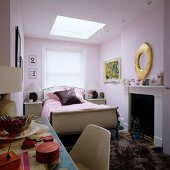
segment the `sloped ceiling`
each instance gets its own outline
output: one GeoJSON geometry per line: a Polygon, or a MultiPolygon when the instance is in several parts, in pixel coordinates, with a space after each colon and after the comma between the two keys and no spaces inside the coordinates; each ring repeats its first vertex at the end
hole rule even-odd
{"type": "Polygon", "coordinates": [[[149,12],[153,8],[163,0],[20,0],[22,21],[24,28],[24,33],[26,37],[32,37],[50,39],[64,40],[71,41],[88,43],[93,44],[100,44],[108,40],[113,37],[117,34],[121,32],[122,27],[123,27],[149,12]],[[87,40],[78,39],[72,38],[68,38],[59,36],[51,37],[50,34],[51,29],[57,15],[87,20],[98,22],[105,23],[106,25],[103,30],[98,32],[87,40]]]}

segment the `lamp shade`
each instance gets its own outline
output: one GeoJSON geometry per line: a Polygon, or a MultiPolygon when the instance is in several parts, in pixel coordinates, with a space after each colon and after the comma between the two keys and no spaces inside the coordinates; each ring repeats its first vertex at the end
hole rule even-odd
{"type": "Polygon", "coordinates": [[[16,106],[15,102],[10,100],[6,98],[6,95],[10,93],[17,92],[22,90],[22,83],[21,68],[12,67],[6,66],[0,66],[0,96],[1,94],[0,103],[0,115],[2,115],[6,114],[11,116],[15,116],[17,115],[16,106]]]}
{"type": "Polygon", "coordinates": [[[31,83],[26,89],[26,91],[30,93],[29,96],[29,100],[32,100],[33,102],[37,101],[38,97],[38,96],[36,92],[40,91],[40,87],[36,84],[35,83],[31,83]]]}
{"type": "Polygon", "coordinates": [[[27,92],[37,92],[41,90],[39,86],[36,84],[35,83],[31,83],[26,89],[27,92]]]}
{"type": "Polygon", "coordinates": [[[90,84],[88,87],[88,90],[97,90],[98,89],[98,85],[96,83],[92,83],[94,84],[90,84]]]}
{"type": "Polygon", "coordinates": [[[6,94],[14,92],[17,92],[22,90],[22,82],[21,77],[22,79],[21,72],[21,68],[5,66],[0,66],[0,94],[6,94]]]}

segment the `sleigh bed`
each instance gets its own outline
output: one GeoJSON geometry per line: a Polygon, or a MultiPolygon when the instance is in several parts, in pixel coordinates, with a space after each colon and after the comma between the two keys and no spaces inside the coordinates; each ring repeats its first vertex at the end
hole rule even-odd
{"type": "Polygon", "coordinates": [[[41,115],[41,117],[45,117],[49,118],[52,125],[54,129],[58,135],[79,133],[83,131],[86,125],[91,124],[95,124],[108,129],[112,129],[116,130],[116,135],[118,135],[118,116],[117,107],[113,107],[105,105],[98,105],[84,100],[84,90],[79,88],[62,86],[57,86],[46,89],[44,89],[44,96],[43,107],[41,115]],[[65,97],[70,99],[68,93],[72,93],[72,91],[75,97],[71,98],[71,100],[65,100],[65,97]],[[76,100],[75,99],[75,98],[79,99],[80,103],[76,100]],[[63,94],[65,95],[63,98],[63,94]]]}

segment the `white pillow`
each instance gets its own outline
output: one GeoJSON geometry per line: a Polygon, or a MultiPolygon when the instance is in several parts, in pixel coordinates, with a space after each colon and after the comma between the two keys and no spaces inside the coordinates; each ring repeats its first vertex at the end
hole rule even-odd
{"type": "Polygon", "coordinates": [[[76,96],[82,103],[85,102],[84,97],[85,92],[84,89],[76,88],[74,88],[74,93],[75,91],[76,96]]]}

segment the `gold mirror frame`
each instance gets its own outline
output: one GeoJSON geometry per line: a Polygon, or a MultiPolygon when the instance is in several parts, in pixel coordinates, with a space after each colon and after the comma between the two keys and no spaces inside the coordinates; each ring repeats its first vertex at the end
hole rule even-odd
{"type": "Polygon", "coordinates": [[[151,46],[147,43],[146,42],[142,44],[137,51],[135,55],[135,69],[137,76],[139,80],[144,80],[149,73],[150,69],[151,69],[153,56],[152,54],[152,50],[151,46]],[[143,69],[141,69],[139,61],[141,56],[144,53],[146,56],[147,62],[145,68],[143,69]]]}

